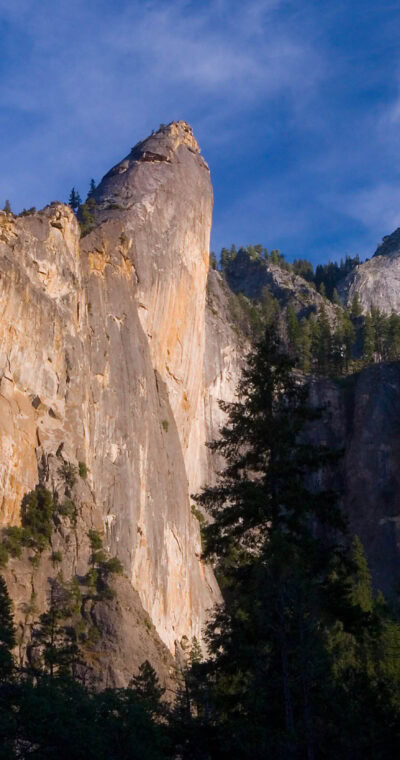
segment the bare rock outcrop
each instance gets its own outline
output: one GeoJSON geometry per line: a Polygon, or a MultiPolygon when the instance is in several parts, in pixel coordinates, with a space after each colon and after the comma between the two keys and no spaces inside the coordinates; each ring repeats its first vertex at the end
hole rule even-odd
{"type": "Polygon", "coordinates": [[[0,215],[0,525],[18,524],[21,497],[39,481],[39,464],[57,456],[71,463],[86,462],[94,507],[101,519],[106,548],[122,560],[127,575],[160,636],[171,651],[182,636],[200,638],[209,609],[220,597],[211,569],[202,563],[198,520],[191,514],[190,496],[213,472],[203,443],[215,434],[217,397],[230,395],[237,379],[239,350],[233,329],[220,323],[220,339],[207,327],[210,343],[206,350],[206,293],[212,201],[209,171],[189,126],[183,121],[166,126],[139,145],[103,179],[96,192],[95,228],[82,239],[74,213],[64,204],[54,204],[37,213],[16,218],[9,214],[0,215]]]}
{"type": "Polygon", "coordinates": [[[389,315],[393,312],[400,313],[400,228],[393,233],[384,237],[382,242],[378,247],[372,258],[356,267],[338,287],[340,297],[345,304],[351,306],[353,299],[357,294],[363,314],[368,313],[373,307],[377,308],[383,313],[389,315]]]}

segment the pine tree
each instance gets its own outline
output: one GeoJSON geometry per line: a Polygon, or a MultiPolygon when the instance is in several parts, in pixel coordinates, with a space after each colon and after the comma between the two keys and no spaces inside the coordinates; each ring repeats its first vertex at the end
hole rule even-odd
{"type": "Polygon", "coordinates": [[[387,337],[388,323],[384,314],[380,311],[378,307],[372,306],[371,309],[370,314],[374,332],[375,342],[375,350],[378,360],[381,361],[385,358],[385,349],[387,342],[387,337]]]}
{"type": "Polygon", "coordinates": [[[331,330],[327,314],[325,308],[323,307],[315,320],[312,321],[311,328],[312,355],[315,363],[317,372],[321,374],[328,374],[331,368],[332,356],[332,337],[331,330]]]}
{"type": "Polygon", "coordinates": [[[74,187],[73,187],[70,193],[68,204],[76,214],[82,202],[78,191],[76,191],[74,187]]]}
{"type": "Polygon", "coordinates": [[[95,220],[93,214],[95,203],[95,198],[89,198],[89,200],[83,204],[80,205],[77,214],[78,219],[81,231],[81,235],[84,236],[90,232],[94,228],[95,220]]]}
{"type": "Polygon", "coordinates": [[[355,293],[355,294],[352,300],[351,309],[351,317],[352,319],[356,319],[362,315],[362,308],[359,297],[358,293],[355,293]]]}
{"type": "Polygon", "coordinates": [[[385,358],[391,360],[400,359],[400,317],[397,313],[392,313],[387,321],[386,340],[387,344],[385,350],[385,358]]]}
{"type": "Polygon", "coordinates": [[[146,660],[140,665],[138,675],[133,677],[128,687],[134,690],[137,699],[143,703],[148,714],[155,718],[165,714],[165,707],[161,701],[165,693],[165,689],[161,686],[156,672],[148,660],[146,660]]]}
{"type": "Polygon", "coordinates": [[[352,357],[356,334],[353,325],[349,316],[346,311],[341,311],[338,317],[337,327],[333,336],[332,346],[333,362],[336,372],[340,373],[344,373],[348,372],[350,362],[352,357]]]}
{"type": "Polygon", "coordinates": [[[11,208],[10,201],[6,199],[3,209],[4,212],[10,214],[12,213],[11,208]]]}
{"type": "Polygon", "coordinates": [[[90,181],[89,189],[88,192],[86,200],[87,201],[88,199],[93,197],[96,190],[96,184],[94,179],[92,178],[90,181]]]}
{"type": "Polygon", "coordinates": [[[309,491],[306,480],[338,458],[332,452],[311,445],[302,438],[305,425],[319,417],[320,413],[307,404],[308,389],[300,383],[293,371],[296,363],[281,352],[276,332],[270,327],[250,358],[238,390],[238,402],[220,405],[229,417],[219,439],[210,446],[225,457],[227,464],[217,485],[204,490],[196,499],[213,516],[213,522],[205,530],[206,545],[205,556],[217,558],[225,592],[234,600],[218,613],[209,629],[209,644],[214,655],[217,674],[228,684],[233,713],[238,713],[258,731],[267,714],[281,733],[281,740],[276,737],[277,747],[290,758],[304,745],[307,749],[307,757],[312,759],[314,742],[313,715],[316,678],[327,668],[321,635],[321,618],[329,619],[347,600],[346,572],[342,552],[336,543],[336,532],[345,528],[335,495],[328,489],[309,491]],[[323,529],[324,538],[318,537],[317,524],[323,529]],[[264,694],[257,684],[262,674],[264,694]],[[281,714],[275,711],[279,703],[281,714]],[[235,676],[232,667],[241,677],[235,676]]]}
{"type": "Polygon", "coordinates": [[[300,326],[295,307],[291,303],[287,309],[287,328],[289,343],[290,348],[294,355],[298,354],[300,346],[300,326]]]}
{"type": "Polygon", "coordinates": [[[363,358],[368,365],[374,360],[375,348],[375,331],[372,319],[371,314],[367,314],[364,321],[363,328],[362,338],[363,342],[363,358]]]}
{"type": "Polygon", "coordinates": [[[371,575],[363,546],[358,536],[354,536],[352,547],[352,555],[354,567],[352,582],[351,597],[354,604],[359,605],[364,612],[371,612],[374,605],[371,580],[371,575]]]}
{"type": "Polygon", "coordinates": [[[265,287],[262,292],[262,296],[261,311],[262,316],[264,325],[274,324],[279,317],[280,308],[279,301],[273,296],[269,290],[265,287]]]}
{"type": "Polygon", "coordinates": [[[310,324],[306,317],[303,317],[300,322],[299,348],[300,364],[301,368],[305,373],[309,373],[311,371],[312,361],[312,344],[310,324]]]}
{"type": "Polygon", "coordinates": [[[210,269],[217,270],[218,268],[218,263],[216,255],[213,251],[210,252],[209,261],[209,265],[210,269]]]}
{"type": "Polygon", "coordinates": [[[5,680],[10,678],[13,671],[14,665],[12,651],[16,643],[15,634],[15,630],[12,613],[12,603],[8,593],[7,586],[3,577],[0,575],[0,683],[5,680]]]}
{"type": "Polygon", "coordinates": [[[30,661],[34,671],[42,670],[52,678],[58,676],[75,675],[76,668],[80,660],[80,656],[76,633],[72,624],[74,597],[72,590],[58,580],[52,579],[50,583],[48,610],[40,616],[39,623],[32,631],[32,643],[30,649],[30,661]]]}

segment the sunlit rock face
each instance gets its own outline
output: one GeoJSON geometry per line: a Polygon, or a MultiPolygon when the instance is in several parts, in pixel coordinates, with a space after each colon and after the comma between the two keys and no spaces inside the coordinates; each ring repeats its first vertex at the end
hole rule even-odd
{"type": "Polygon", "coordinates": [[[209,171],[190,128],[184,121],[170,125],[133,148],[130,155],[108,173],[101,183],[95,196],[99,206],[98,214],[101,219],[108,215],[110,207],[115,206],[121,226],[121,233],[126,240],[127,252],[133,265],[137,284],[137,300],[139,317],[149,346],[153,365],[167,386],[169,402],[176,422],[186,465],[189,473],[196,454],[196,436],[194,432],[201,410],[205,332],[205,302],[212,206],[212,192],[209,171]]]}
{"type": "Polygon", "coordinates": [[[102,519],[106,547],[119,557],[163,641],[171,650],[183,635],[200,637],[208,612],[220,595],[211,570],[202,563],[198,522],[191,512],[189,495],[210,478],[215,468],[203,443],[216,433],[220,419],[217,397],[232,397],[238,374],[239,351],[233,329],[220,326],[218,335],[206,319],[206,294],[212,202],[210,174],[189,126],[182,121],[168,125],[134,148],[128,156],[105,176],[96,192],[95,228],[81,240],[76,219],[70,208],[58,203],[32,215],[16,218],[3,214],[0,218],[0,442],[1,524],[18,523],[21,496],[38,482],[38,467],[51,457],[88,464],[88,482],[102,519]]]}
{"type": "Polygon", "coordinates": [[[3,213],[0,217],[0,485],[1,525],[19,521],[19,508],[22,496],[36,484],[38,479],[37,454],[41,447],[54,453],[62,442],[70,457],[77,455],[77,440],[82,441],[87,394],[84,384],[69,372],[70,363],[75,356],[84,372],[88,368],[84,355],[85,332],[85,303],[79,247],[79,228],[71,208],[56,203],[37,214],[16,219],[3,213]]]}
{"type": "Polygon", "coordinates": [[[371,259],[356,267],[339,286],[339,293],[344,303],[350,306],[357,294],[361,305],[362,312],[366,314],[374,307],[379,309],[383,314],[390,314],[394,312],[400,313],[400,228],[390,235],[385,236],[371,259]]]}

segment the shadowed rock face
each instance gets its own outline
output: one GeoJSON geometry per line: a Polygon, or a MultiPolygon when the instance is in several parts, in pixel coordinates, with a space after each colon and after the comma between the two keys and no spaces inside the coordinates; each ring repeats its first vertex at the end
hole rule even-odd
{"type": "Polygon", "coordinates": [[[325,380],[317,382],[313,389],[313,396],[316,403],[326,407],[325,422],[318,425],[315,434],[318,441],[325,441],[329,446],[345,450],[335,477],[335,487],[339,482],[344,494],[343,507],[349,519],[350,534],[357,534],[363,543],[369,560],[375,586],[388,593],[399,587],[400,578],[400,362],[374,365],[357,374],[336,382],[325,380]]]}
{"type": "Polygon", "coordinates": [[[299,319],[306,317],[313,313],[319,313],[323,307],[328,317],[333,323],[336,319],[336,311],[334,305],[328,300],[324,298],[303,278],[283,269],[278,265],[260,258],[252,258],[249,253],[241,248],[235,258],[231,261],[226,269],[226,280],[234,293],[242,293],[249,298],[261,301],[265,290],[271,293],[279,302],[283,309],[290,304],[295,308],[299,319]]]}
{"type": "Polygon", "coordinates": [[[40,464],[43,481],[51,485],[49,461],[87,462],[93,503],[103,527],[105,546],[122,559],[126,572],[161,637],[171,650],[182,636],[200,636],[209,609],[220,596],[211,570],[202,564],[198,522],[191,513],[189,494],[210,478],[213,469],[204,445],[219,423],[217,397],[231,395],[238,379],[239,354],[237,337],[229,325],[220,326],[210,343],[212,358],[206,348],[206,289],[212,198],[209,172],[188,124],[177,121],[136,146],[127,157],[104,177],[96,192],[96,228],[81,240],[76,220],[70,208],[58,203],[28,217],[0,216],[0,499],[2,525],[18,523],[21,497],[38,482],[40,464]]]}

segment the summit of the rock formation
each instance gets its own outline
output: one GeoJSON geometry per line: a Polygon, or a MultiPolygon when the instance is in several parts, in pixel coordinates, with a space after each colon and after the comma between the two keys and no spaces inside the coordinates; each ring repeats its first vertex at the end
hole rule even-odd
{"type": "MultiPolygon", "coordinates": [[[[183,173],[189,166],[192,153],[192,166],[201,167],[208,173],[208,167],[200,152],[199,146],[193,135],[192,128],[183,120],[166,125],[162,125],[159,130],[133,147],[130,153],[104,176],[94,194],[97,205],[97,215],[101,212],[126,209],[143,201],[149,194],[153,194],[181,164],[183,173]],[[151,172],[148,167],[148,163],[152,163],[151,172]]],[[[100,218],[105,218],[103,213],[100,218]]]]}

